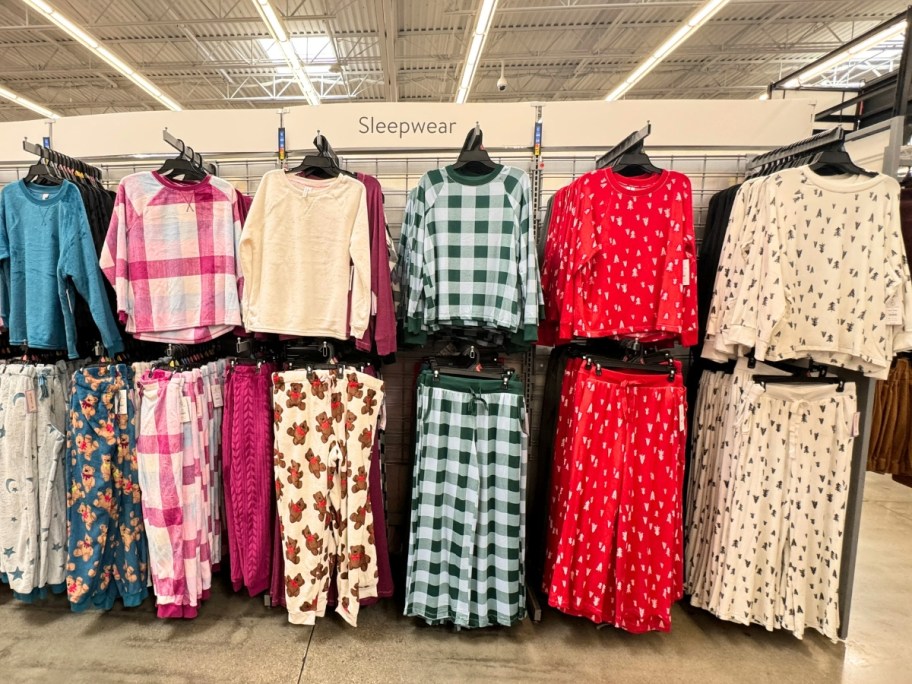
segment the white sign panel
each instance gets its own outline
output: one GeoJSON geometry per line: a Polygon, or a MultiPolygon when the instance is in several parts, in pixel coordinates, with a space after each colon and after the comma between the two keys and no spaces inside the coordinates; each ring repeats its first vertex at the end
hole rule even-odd
{"type": "MultiPolygon", "coordinates": [[[[719,101],[636,100],[619,102],[556,102],[543,105],[544,148],[606,149],[650,120],[654,128],[648,144],[654,147],[742,147],[759,148],[779,145],[806,137],[811,132],[813,104],[806,101],[719,101]]],[[[492,149],[532,149],[536,109],[528,103],[486,103],[458,105],[451,103],[349,103],[289,108],[284,116],[287,150],[307,150],[319,129],[338,151],[454,150],[460,148],[468,131],[478,123],[483,130],[485,145],[492,149]]],[[[163,127],[204,154],[269,152],[277,150],[278,110],[201,110],[122,113],[64,118],[54,123],[53,147],[74,157],[91,158],[174,152],[162,139],[163,127]]],[[[48,130],[43,120],[0,124],[0,160],[30,160],[20,147],[23,135],[38,143],[48,130]]]]}

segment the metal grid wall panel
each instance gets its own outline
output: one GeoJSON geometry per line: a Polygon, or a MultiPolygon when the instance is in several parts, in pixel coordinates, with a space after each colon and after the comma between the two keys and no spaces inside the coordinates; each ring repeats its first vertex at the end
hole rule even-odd
{"type": "MultiPolygon", "coordinates": [[[[407,526],[411,495],[410,487],[413,462],[415,380],[419,361],[434,350],[429,348],[399,352],[396,364],[382,368],[387,390],[387,428],[384,458],[387,476],[387,501],[391,552],[402,552],[407,544],[407,526]]],[[[451,163],[455,156],[427,155],[390,155],[378,156],[342,155],[341,162],[345,168],[378,177],[384,191],[387,220],[395,241],[399,237],[403,212],[408,192],[426,171],[451,163]]],[[[742,155],[710,155],[682,154],[651,157],[657,165],[686,173],[693,183],[695,224],[698,240],[701,236],[708,202],[714,193],[739,181],[744,175],[746,157],[742,155]]],[[[538,460],[538,426],[540,421],[548,348],[538,348],[532,366],[534,373],[530,418],[531,432],[528,492],[535,493],[537,478],[548,477],[547,465],[538,460]]],[[[556,190],[594,168],[596,153],[574,155],[543,156],[542,207],[556,190]]],[[[275,159],[264,156],[218,159],[207,156],[206,160],[218,163],[219,175],[244,193],[254,193],[263,173],[278,167],[275,159]]],[[[103,169],[106,183],[113,188],[121,178],[133,172],[156,169],[160,164],[160,158],[138,159],[106,159],[86,160],[103,169]]],[[[496,161],[531,171],[528,151],[506,154],[491,153],[496,161]]],[[[27,166],[0,165],[0,185],[24,176],[27,166]]],[[[521,354],[509,357],[508,364],[521,372],[524,364],[521,354]]],[[[528,506],[540,506],[545,504],[531,499],[528,506]]],[[[678,355],[686,360],[687,350],[678,350],[678,355]]],[[[291,163],[299,157],[293,153],[291,163]]]]}

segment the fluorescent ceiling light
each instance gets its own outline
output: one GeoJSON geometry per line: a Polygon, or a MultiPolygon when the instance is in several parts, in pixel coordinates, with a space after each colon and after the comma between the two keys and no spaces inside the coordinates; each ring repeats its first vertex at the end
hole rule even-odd
{"type": "Polygon", "coordinates": [[[637,83],[719,11],[730,0],[710,0],[703,5],[629,75],[606,97],[607,102],[619,99],[637,83]]]}
{"type": "Polygon", "coordinates": [[[56,119],[60,118],[60,115],[4,87],[0,87],[0,97],[7,99],[22,107],[33,111],[47,118],[56,119]]]}
{"type": "Polygon", "coordinates": [[[181,111],[182,107],[172,99],[164,94],[134,69],[100,44],[98,40],[57,10],[42,0],[22,0],[25,4],[39,12],[76,41],[91,51],[117,71],[148,93],[167,108],[173,111],[181,111]]]}
{"type": "MultiPolygon", "coordinates": [[[[295,39],[290,40],[280,18],[278,16],[268,0],[251,0],[271,34],[291,72],[310,105],[320,105],[320,97],[300,61],[296,49],[295,39]]],[[[267,51],[267,55],[274,59],[272,55],[267,51]]]]}
{"type": "Polygon", "coordinates": [[[907,28],[907,21],[902,21],[873,35],[869,38],[843,50],[822,62],[799,72],[783,84],[781,88],[792,89],[810,82],[839,65],[849,61],[868,51],[886,41],[904,34],[907,28]]]}
{"type": "Polygon", "coordinates": [[[455,100],[457,104],[465,103],[475,75],[482,50],[488,34],[498,2],[498,0],[483,0],[478,13],[471,43],[464,62],[463,69],[455,100]]]}

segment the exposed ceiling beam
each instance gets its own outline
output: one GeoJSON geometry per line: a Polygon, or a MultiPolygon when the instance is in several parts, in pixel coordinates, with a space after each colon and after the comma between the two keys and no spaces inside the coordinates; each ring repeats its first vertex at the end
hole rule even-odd
{"type": "Polygon", "coordinates": [[[381,61],[384,74],[384,88],[387,101],[394,102],[399,100],[398,85],[398,66],[397,66],[395,45],[398,34],[398,19],[395,0],[374,0],[374,10],[379,19],[380,37],[379,44],[381,61]]]}

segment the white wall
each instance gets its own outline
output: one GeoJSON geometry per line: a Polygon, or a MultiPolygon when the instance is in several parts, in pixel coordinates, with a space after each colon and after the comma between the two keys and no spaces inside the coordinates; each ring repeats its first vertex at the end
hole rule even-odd
{"type": "MultiPolygon", "coordinates": [[[[710,100],[696,101],[652,101],[635,100],[618,102],[561,102],[544,104],[544,147],[606,149],[650,120],[653,125],[650,147],[712,147],[758,149],[785,144],[811,134],[813,105],[805,101],[710,100]]],[[[285,115],[288,149],[307,149],[319,128],[338,151],[459,149],[469,129],[478,122],[483,130],[487,147],[500,149],[527,148],[532,144],[535,109],[528,103],[455,104],[447,103],[350,103],[290,108],[285,115]]],[[[53,147],[73,157],[90,158],[173,152],[160,135],[165,127],[204,154],[265,152],[277,149],[278,110],[195,110],[179,112],[162,111],[112,114],[63,118],[53,125],[53,147]]],[[[39,144],[48,129],[45,120],[0,124],[0,161],[33,160],[20,146],[24,136],[39,144]]]]}

